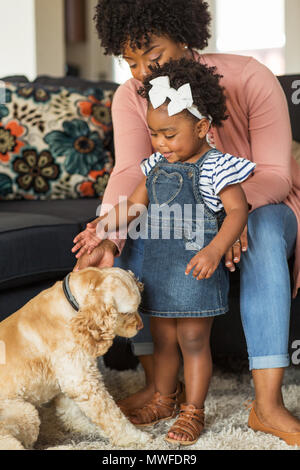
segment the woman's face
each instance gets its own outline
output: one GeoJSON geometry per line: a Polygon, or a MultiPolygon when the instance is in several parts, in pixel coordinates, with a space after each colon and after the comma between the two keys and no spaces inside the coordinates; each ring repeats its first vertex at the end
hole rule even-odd
{"type": "Polygon", "coordinates": [[[161,65],[170,60],[171,59],[176,60],[183,57],[188,58],[192,58],[192,54],[185,44],[175,42],[166,36],[160,36],[152,35],[150,42],[147,46],[144,46],[140,49],[133,49],[127,44],[124,49],[123,56],[130,68],[132,74],[134,78],[142,82],[147,74],[149,73],[149,65],[154,65],[157,63],[161,65]]]}

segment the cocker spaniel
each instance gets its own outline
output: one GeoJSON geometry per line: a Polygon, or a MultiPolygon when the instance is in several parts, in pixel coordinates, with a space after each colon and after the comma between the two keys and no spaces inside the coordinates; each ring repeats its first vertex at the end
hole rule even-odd
{"type": "Polygon", "coordinates": [[[53,400],[57,414],[66,429],[85,433],[101,434],[100,428],[115,446],[142,446],[152,438],[148,434],[140,431],[127,420],[106,389],[97,365],[97,357],[103,355],[111,346],[115,335],[133,337],[143,325],[137,310],[141,297],[142,284],[137,281],[131,272],[116,268],[105,268],[101,269],[90,267],[77,272],[72,272],[63,281],[58,281],[50,288],[40,293],[19,310],[0,323],[0,342],[1,346],[0,369],[0,449],[18,449],[31,448],[38,439],[40,420],[37,408],[53,400]]]}

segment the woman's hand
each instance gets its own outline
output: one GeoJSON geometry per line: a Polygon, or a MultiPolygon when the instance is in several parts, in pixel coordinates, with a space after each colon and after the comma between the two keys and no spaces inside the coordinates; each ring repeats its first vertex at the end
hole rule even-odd
{"type": "Polygon", "coordinates": [[[112,241],[108,240],[104,240],[93,250],[91,254],[85,254],[79,258],[73,270],[73,271],[77,271],[91,266],[100,268],[107,267],[112,267],[114,264],[114,258],[117,253],[117,247],[112,241]]]}
{"type": "Polygon", "coordinates": [[[221,260],[222,256],[215,247],[209,245],[199,251],[190,261],[187,266],[185,273],[186,275],[189,274],[192,269],[194,269],[193,276],[197,278],[197,280],[210,278],[214,272],[217,268],[221,260]]]}
{"type": "Polygon", "coordinates": [[[87,224],[86,229],[78,234],[73,241],[76,245],[71,249],[72,253],[79,252],[75,255],[78,259],[85,253],[91,254],[94,248],[95,248],[100,244],[102,240],[97,236],[96,232],[97,222],[92,222],[87,224]]]}
{"type": "Polygon", "coordinates": [[[225,264],[228,269],[232,272],[236,271],[235,270],[235,264],[233,263],[237,263],[239,262],[241,257],[241,253],[246,251],[248,247],[247,230],[247,223],[240,237],[240,241],[235,242],[233,246],[226,252],[225,257],[225,264]]]}

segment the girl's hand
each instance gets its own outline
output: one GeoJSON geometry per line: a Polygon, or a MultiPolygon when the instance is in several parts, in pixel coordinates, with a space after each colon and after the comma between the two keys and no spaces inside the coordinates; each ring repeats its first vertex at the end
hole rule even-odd
{"type": "Polygon", "coordinates": [[[89,255],[94,248],[98,246],[102,241],[96,234],[97,222],[92,222],[87,224],[86,229],[78,234],[73,241],[75,244],[71,251],[74,253],[79,250],[80,251],[76,254],[76,258],[80,258],[84,253],[88,252],[89,255]]]}
{"type": "Polygon", "coordinates": [[[240,261],[241,253],[246,251],[248,247],[247,230],[247,223],[240,237],[240,242],[237,242],[226,252],[225,257],[225,264],[228,269],[232,272],[236,271],[235,270],[235,266],[234,263],[238,263],[240,261]]]}
{"type": "Polygon", "coordinates": [[[193,276],[199,280],[211,277],[214,272],[217,268],[221,260],[222,256],[215,247],[209,245],[202,249],[192,258],[188,264],[185,273],[187,276],[191,271],[194,267],[193,276]]]}

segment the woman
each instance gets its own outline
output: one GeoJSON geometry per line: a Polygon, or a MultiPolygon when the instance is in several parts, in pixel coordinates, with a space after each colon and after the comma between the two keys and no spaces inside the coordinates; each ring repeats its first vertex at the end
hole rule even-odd
{"type": "MultiPolygon", "coordinates": [[[[188,58],[216,67],[216,71],[223,76],[221,83],[225,88],[229,118],[222,128],[213,128],[209,139],[219,149],[248,159],[256,163],[256,173],[242,184],[250,209],[247,225],[240,239],[227,253],[225,258],[228,269],[233,272],[238,262],[240,271],[240,308],[254,383],[256,397],[253,409],[261,425],[261,430],[279,435],[289,442],[289,435],[297,433],[300,445],[300,423],[284,406],[281,391],[284,368],[289,365],[288,346],[289,322],[291,295],[287,260],[295,251],[294,282],[293,298],[300,286],[300,236],[296,234],[300,221],[300,169],[291,155],[291,131],[286,101],[278,81],[267,68],[252,58],[225,54],[199,54],[195,49],[200,50],[208,45],[210,16],[206,2],[198,0],[99,0],[95,18],[98,35],[107,54],[121,55],[129,64],[133,77],[117,90],[112,107],[116,157],[116,164],[105,193],[102,209],[104,214],[106,205],[119,203],[119,196],[129,196],[141,180],[140,162],[152,153],[150,136],[146,123],[146,102],[136,93],[149,69],[149,65],[156,63],[162,64],[171,59],[188,58]]],[[[80,269],[88,265],[111,266],[115,257],[122,253],[115,264],[134,271],[139,276],[143,252],[143,240],[128,240],[124,248],[125,239],[106,240],[89,256],[85,255],[80,258],[75,269],[80,269]]],[[[151,399],[154,390],[152,344],[149,328],[147,323],[134,342],[134,353],[138,355],[146,373],[146,388],[119,403],[128,410],[141,407],[151,399]]]]}

